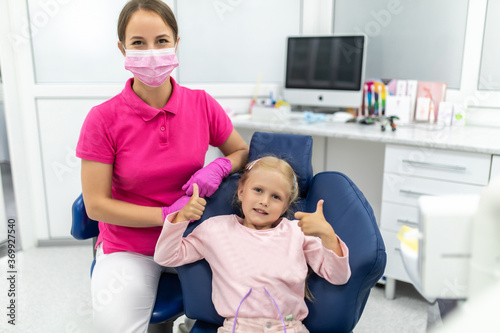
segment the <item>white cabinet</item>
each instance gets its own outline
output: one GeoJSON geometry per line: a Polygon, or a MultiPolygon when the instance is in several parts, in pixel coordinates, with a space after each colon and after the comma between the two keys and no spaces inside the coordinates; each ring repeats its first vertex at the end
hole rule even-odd
{"type": "Polygon", "coordinates": [[[395,290],[394,280],[411,282],[404,268],[401,258],[397,233],[403,225],[415,228],[418,224],[418,198],[423,195],[472,194],[480,194],[481,190],[488,184],[490,175],[491,155],[484,154],[394,145],[386,145],[385,154],[380,228],[386,246],[387,258],[387,264],[385,274],[388,282],[386,286],[386,298],[393,298],[395,290]]]}
{"type": "MultiPolygon", "coordinates": [[[[413,176],[405,176],[384,172],[383,193],[383,201],[393,202],[408,205],[417,206],[419,197],[423,195],[443,195],[459,193],[464,194],[478,194],[484,185],[478,184],[468,184],[439,180],[431,179],[413,176]]],[[[487,171],[489,174],[489,165],[487,171]]]]}
{"type": "Polygon", "coordinates": [[[380,225],[380,213],[384,166],[384,156],[385,144],[379,142],[375,142],[362,140],[355,140],[343,138],[327,138],[326,165],[325,170],[332,171],[338,171],[347,175],[356,185],[361,191],[368,201],[373,209],[376,220],[380,225]]]}
{"type": "Polygon", "coordinates": [[[392,145],[387,145],[384,171],[389,173],[433,179],[450,181],[461,183],[487,185],[489,180],[489,171],[491,160],[491,155],[466,152],[453,151],[427,148],[392,145]]]}
{"type": "Polygon", "coordinates": [[[491,179],[493,179],[495,177],[500,177],[500,155],[493,155],[492,159],[491,172],[491,179]]]}

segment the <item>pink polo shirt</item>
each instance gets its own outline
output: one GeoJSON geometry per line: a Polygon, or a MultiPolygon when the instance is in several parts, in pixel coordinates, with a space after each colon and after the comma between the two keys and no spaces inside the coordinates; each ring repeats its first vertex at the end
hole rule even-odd
{"type": "MultiPolygon", "coordinates": [[[[209,145],[218,147],[227,140],[233,129],[230,119],[220,105],[203,90],[191,90],[180,86],[170,77],[173,88],[171,96],[165,107],[158,109],[153,108],[140,99],[132,89],[133,78],[131,78],[121,93],[109,100],[91,109],[82,127],[75,155],[80,158],[113,165],[112,192],[113,198],[139,205],[152,207],[169,206],[184,194],[181,188],[195,172],[204,166],[205,156],[209,145]]],[[[162,227],[140,228],[130,228],[99,222],[99,234],[97,244],[103,243],[103,253],[130,251],[152,256],[162,227]]]]}

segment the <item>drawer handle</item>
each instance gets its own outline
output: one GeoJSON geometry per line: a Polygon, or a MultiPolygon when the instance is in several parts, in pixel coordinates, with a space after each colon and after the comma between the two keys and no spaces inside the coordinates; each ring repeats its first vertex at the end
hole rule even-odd
{"type": "Polygon", "coordinates": [[[402,160],[402,162],[410,164],[414,166],[425,167],[443,169],[455,171],[466,171],[466,167],[457,165],[451,165],[436,163],[421,162],[408,160],[402,160]]]}
{"type": "Polygon", "coordinates": [[[417,226],[420,224],[417,222],[415,222],[408,220],[397,219],[397,221],[398,223],[412,225],[417,226]]]}
{"type": "Polygon", "coordinates": [[[405,190],[401,189],[400,192],[401,193],[409,195],[417,196],[430,195],[432,194],[430,194],[419,192],[412,191],[408,190],[405,190]]]}

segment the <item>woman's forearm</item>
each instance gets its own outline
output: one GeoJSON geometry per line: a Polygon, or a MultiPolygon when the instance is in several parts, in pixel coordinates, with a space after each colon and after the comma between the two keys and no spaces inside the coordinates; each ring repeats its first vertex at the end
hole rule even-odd
{"type": "Polygon", "coordinates": [[[111,224],[129,227],[139,227],[137,228],[148,227],[161,226],[163,225],[162,212],[162,207],[149,207],[137,205],[111,198],[86,198],[84,193],[84,200],[86,207],[87,214],[91,219],[111,224]]]}
{"type": "Polygon", "coordinates": [[[82,191],[87,215],[94,220],[112,224],[130,227],[144,227],[163,226],[162,211],[162,207],[151,207],[141,206],[112,198],[111,191],[112,185],[113,165],[86,160],[82,160],[82,191]]]}
{"type": "Polygon", "coordinates": [[[235,129],[233,131],[227,140],[219,148],[226,158],[231,161],[231,173],[237,172],[241,170],[247,162],[248,158],[249,150],[248,146],[235,129]]]}
{"type": "Polygon", "coordinates": [[[248,149],[240,149],[242,150],[238,150],[227,156],[224,157],[228,158],[231,162],[231,168],[232,166],[231,173],[232,173],[240,171],[243,168],[246,163],[248,159],[248,149]]]}

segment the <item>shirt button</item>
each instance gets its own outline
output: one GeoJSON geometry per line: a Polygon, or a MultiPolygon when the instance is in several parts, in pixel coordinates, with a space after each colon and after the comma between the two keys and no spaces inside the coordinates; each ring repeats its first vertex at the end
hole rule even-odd
{"type": "Polygon", "coordinates": [[[165,127],[163,125],[160,129],[161,131],[165,131],[165,127]]]}
{"type": "Polygon", "coordinates": [[[271,328],[271,323],[269,322],[266,323],[266,328],[269,328],[267,329],[271,328]]]}

